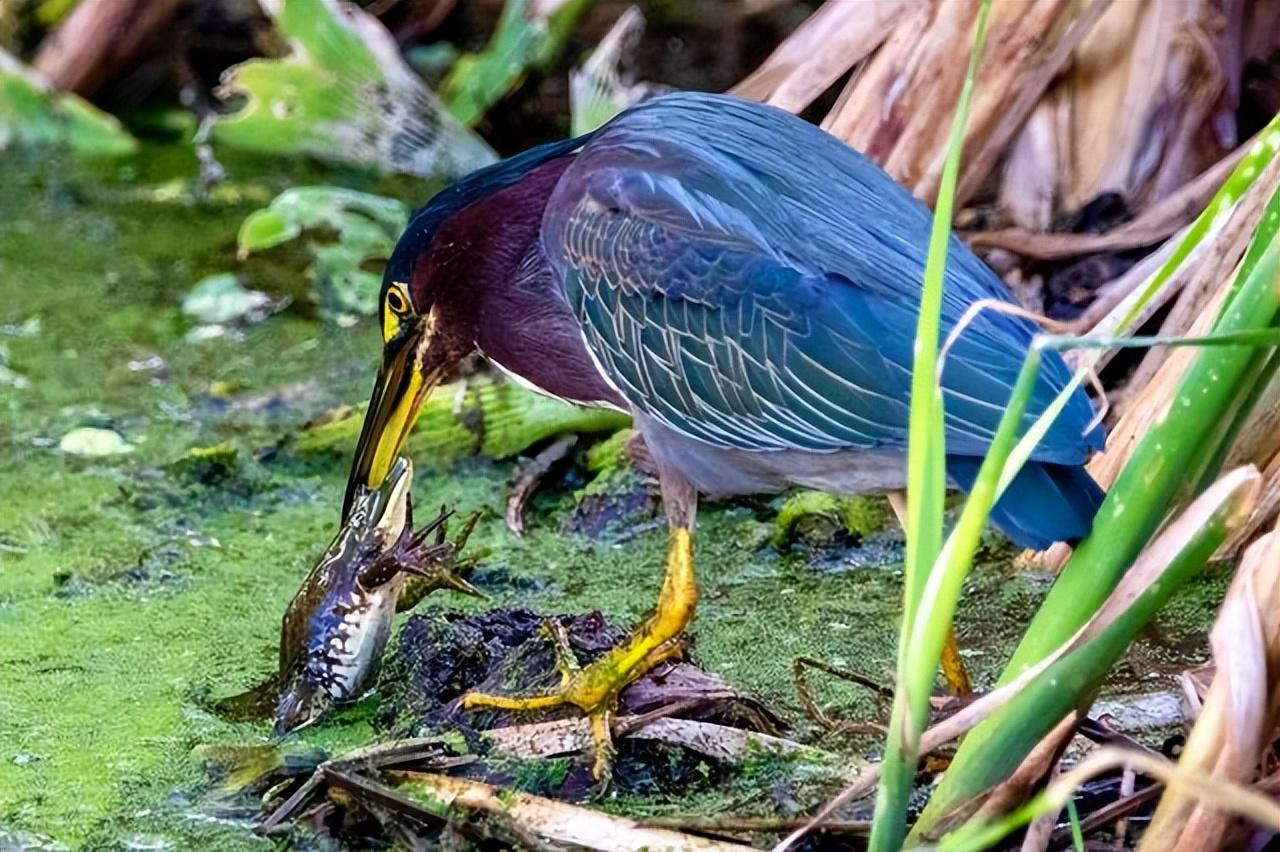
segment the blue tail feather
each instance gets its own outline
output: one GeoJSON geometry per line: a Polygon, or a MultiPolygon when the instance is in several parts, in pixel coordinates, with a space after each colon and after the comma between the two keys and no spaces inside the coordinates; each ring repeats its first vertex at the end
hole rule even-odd
{"type": "MultiPolygon", "coordinates": [[[[1088,535],[1095,515],[1105,495],[1083,466],[1055,464],[1029,461],[1010,484],[991,512],[991,520],[1018,546],[1041,551],[1057,541],[1073,543],[1088,535]]],[[[958,486],[967,491],[976,479],[982,458],[968,456],[947,456],[947,472],[958,486]]]]}

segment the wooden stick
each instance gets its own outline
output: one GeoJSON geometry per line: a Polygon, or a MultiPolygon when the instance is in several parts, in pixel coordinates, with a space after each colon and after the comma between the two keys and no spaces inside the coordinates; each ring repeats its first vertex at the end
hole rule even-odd
{"type": "Polygon", "coordinates": [[[84,0],[68,17],[60,27],[41,44],[33,64],[57,89],[71,91],[86,97],[93,95],[134,64],[139,53],[172,22],[185,0],[84,0]]]}
{"type": "Polygon", "coordinates": [[[1122,251],[1152,245],[1169,237],[1194,219],[1206,206],[1247,151],[1253,140],[1237,148],[1177,191],[1145,209],[1134,219],[1103,234],[1051,233],[1037,233],[1017,228],[963,233],[962,237],[974,248],[998,248],[1037,260],[1062,260],[1094,253],[1122,251]]]}
{"type": "Polygon", "coordinates": [[[635,850],[674,849],[710,852],[751,848],[733,842],[719,841],[662,828],[647,827],[639,822],[574,805],[470,780],[428,773],[394,771],[388,773],[389,777],[411,784],[420,792],[429,796],[443,810],[463,816],[468,812],[488,816],[501,825],[506,825],[552,843],[592,850],[635,850]]]}

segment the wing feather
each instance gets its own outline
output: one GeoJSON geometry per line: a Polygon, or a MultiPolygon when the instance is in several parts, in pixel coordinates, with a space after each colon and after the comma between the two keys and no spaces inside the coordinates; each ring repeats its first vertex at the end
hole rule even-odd
{"type": "MultiPolygon", "coordinates": [[[[867,186],[842,186],[840,175],[828,178],[831,199],[860,202],[869,220],[880,214],[887,224],[831,229],[832,212],[813,208],[815,197],[782,183],[746,152],[681,139],[678,122],[644,134],[632,124],[602,131],[576,158],[556,188],[543,221],[543,249],[562,279],[564,294],[583,326],[584,340],[609,378],[635,409],[679,432],[721,447],[763,451],[794,449],[822,452],[852,448],[903,447],[906,441],[912,351],[924,243],[917,204],[881,172],[867,183],[884,194],[878,211],[866,197],[867,186]]],[[[951,351],[943,376],[948,453],[977,455],[985,452],[1035,330],[1031,323],[987,313],[969,326],[951,351]]],[[[975,298],[1008,296],[980,262],[956,242],[944,292],[943,329],[945,335],[975,298]]],[[[1032,457],[1046,462],[1079,463],[1095,440],[1081,434],[1092,410],[1081,393],[1032,457]]],[[[1070,374],[1052,358],[1029,407],[1028,421],[1041,411],[1070,374]]],[[[875,169],[858,158],[854,166],[875,169]]]]}

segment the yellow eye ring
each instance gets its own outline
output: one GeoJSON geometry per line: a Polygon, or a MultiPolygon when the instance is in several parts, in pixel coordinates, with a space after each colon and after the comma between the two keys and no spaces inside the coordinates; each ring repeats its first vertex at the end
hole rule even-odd
{"type": "Polygon", "coordinates": [[[388,309],[392,312],[399,315],[403,315],[409,312],[409,305],[406,297],[398,284],[389,289],[386,296],[386,304],[388,309]]]}
{"type": "Polygon", "coordinates": [[[397,282],[390,287],[384,297],[382,319],[382,327],[384,343],[389,343],[399,332],[402,318],[409,316],[412,312],[411,307],[404,284],[397,282]]]}

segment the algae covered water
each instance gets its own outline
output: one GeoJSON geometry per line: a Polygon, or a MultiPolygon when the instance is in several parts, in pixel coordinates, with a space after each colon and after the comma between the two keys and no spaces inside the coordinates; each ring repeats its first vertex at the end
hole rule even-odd
{"type": "MultiPolygon", "coordinates": [[[[151,145],[131,160],[95,168],[11,155],[0,166],[0,842],[162,848],[263,846],[243,822],[224,818],[203,805],[211,780],[193,752],[203,746],[261,744],[268,724],[230,724],[203,710],[205,698],[244,690],[273,669],[282,610],[337,526],[350,447],[303,452],[299,435],[366,399],[380,343],[374,322],[338,326],[321,320],[310,300],[306,256],[280,250],[241,266],[234,256],[239,222],[287,186],[320,178],[364,188],[371,181],[358,173],[281,173],[261,162],[228,162],[230,180],[209,188],[195,186],[196,160],[187,147],[151,145]],[[231,271],[272,298],[269,316],[214,336],[199,332],[180,304],[197,281],[231,271]]],[[[697,547],[702,598],[692,650],[697,662],[755,696],[793,725],[792,736],[834,751],[858,747],[806,719],[792,681],[793,659],[807,655],[888,683],[895,651],[900,577],[892,530],[869,545],[780,552],[769,544],[776,504],[744,503],[702,509],[697,547]]],[[[422,607],[474,610],[509,605],[559,612],[601,611],[621,624],[640,620],[656,598],[666,538],[663,529],[636,523],[633,535],[592,537],[566,532],[576,505],[597,493],[580,463],[547,485],[530,507],[527,536],[514,537],[501,521],[514,460],[477,457],[441,464],[418,444],[415,495],[421,505],[486,511],[475,536],[488,602],[433,595],[422,607]]],[[[959,636],[980,683],[997,671],[1047,580],[1011,569],[999,548],[969,587],[959,636]]],[[[1201,632],[1222,581],[1210,578],[1182,595],[1165,631],[1135,649],[1129,688],[1184,662],[1179,643],[1201,632]]],[[[730,801],[770,811],[775,803],[743,792],[770,780],[744,773],[737,783],[627,797],[614,806],[635,813],[722,808],[730,801]]],[[[304,732],[299,742],[336,753],[378,737],[376,696],[304,732]]],[[[825,680],[815,686],[827,714],[864,721],[878,714],[873,700],[852,685],[825,680]]],[[[417,202],[430,192],[424,185],[399,190],[417,202]]]]}

